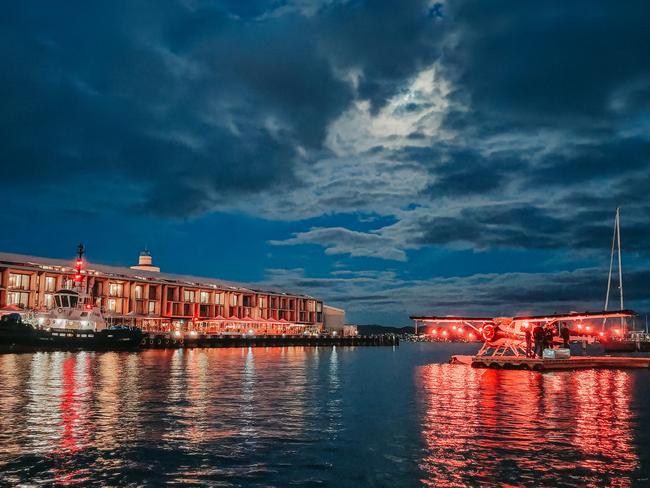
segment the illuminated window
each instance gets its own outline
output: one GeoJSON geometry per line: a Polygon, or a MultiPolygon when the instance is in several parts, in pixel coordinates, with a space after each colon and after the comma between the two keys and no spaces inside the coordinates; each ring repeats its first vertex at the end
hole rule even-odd
{"type": "Polygon", "coordinates": [[[259,308],[266,308],[266,299],[263,297],[259,297],[258,300],[259,308]]]}
{"type": "Polygon", "coordinates": [[[56,278],[54,277],[45,277],[45,291],[48,292],[54,292],[56,287],[56,278]]]}
{"type": "Polygon", "coordinates": [[[200,301],[205,304],[209,303],[209,296],[210,296],[209,292],[201,291],[200,294],[200,301]]]}
{"type": "Polygon", "coordinates": [[[117,301],[114,299],[109,299],[108,302],[108,311],[113,312],[115,312],[117,308],[117,301]]]}
{"type": "Polygon", "coordinates": [[[22,292],[8,292],[7,295],[7,305],[12,305],[24,308],[28,306],[29,294],[22,292]]]}
{"type": "Polygon", "coordinates": [[[224,294],[222,293],[216,293],[215,296],[215,304],[219,305],[223,305],[224,303],[224,294]]]}
{"type": "Polygon", "coordinates": [[[142,299],[143,297],[143,286],[141,285],[136,285],[134,291],[135,299],[142,299]]]}
{"type": "Polygon", "coordinates": [[[109,296],[114,297],[121,297],[123,293],[123,285],[119,283],[110,283],[109,286],[109,296]]]}
{"type": "Polygon", "coordinates": [[[9,288],[28,290],[30,282],[30,276],[25,274],[21,274],[9,273],[9,282],[8,284],[9,288]]]}
{"type": "Polygon", "coordinates": [[[156,302],[154,301],[150,301],[148,304],[148,313],[150,314],[154,314],[155,312],[155,308],[156,302]]]}
{"type": "Polygon", "coordinates": [[[195,292],[192,290],[184,290],[184,301],[187,302],[194,302],[195,300],[195,292]]]}
{"type": "Polygon", "coordinates": [[[237,306],[238,304],[238,296],[236,295],[231,295],[230,298],[230,306],[237,306]]]}
{"type": "Polygon", "coordinates": [[[48,309],[49,309],[53,308],[54,304],[53,295],[51,294],[45,294],[44,297],[44,306],[48,309]]]}

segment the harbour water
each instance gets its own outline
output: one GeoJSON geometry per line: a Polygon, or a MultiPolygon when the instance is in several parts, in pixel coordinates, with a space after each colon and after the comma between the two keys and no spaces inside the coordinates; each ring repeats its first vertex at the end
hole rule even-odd
{"type": "Polygon", "coordinates": [[[466,354],[476,350],[476,345],[409,343],[396,347],[306,347],[169,350],[149,350],[136,353],[45,353],[0,355],[0,478],[3,483],[127,485],[192,484],[215,486],[452,486],[476,485],[621,486],[647,485],[650,471],[650,370],[621,371],[609,370],[544,373],[520,371],[478,370],[445,364],[452,353],[466,354]]]}

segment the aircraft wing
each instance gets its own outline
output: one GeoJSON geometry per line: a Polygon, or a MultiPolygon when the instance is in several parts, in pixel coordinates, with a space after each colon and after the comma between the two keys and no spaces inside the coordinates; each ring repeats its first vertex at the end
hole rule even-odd
{"type": "Polygon", "coordinates": [[[566,314],[554,314],[538,316],[524,316],[514,317],[513,320],[520,321],[538,322],[561,321],[574,321],[594,319],[617,318],[633,317],[637,315],[636,313],[630,310],[620,310],[618,311],[583,312],[573,312],[566,314]]]}
{"type": "Polygon", "coordinates": [[[410,316],[410,320],[415,320],[423,322],[440,323],[452,323],[475,322],[486,322],[494,320],[492,317],[477,317],[455,316],[410,316]]]}

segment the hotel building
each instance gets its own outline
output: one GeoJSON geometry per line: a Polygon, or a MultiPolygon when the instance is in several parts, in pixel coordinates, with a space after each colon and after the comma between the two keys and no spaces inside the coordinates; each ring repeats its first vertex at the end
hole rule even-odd
{"type": "MultiPolygon", "coordinates": [[[[230,334],[252,333],[269,335],[315,333],[323,330],[323,302],[312,297],[273,290],[264,290],[214,279],[163,273],[153,263],[149,251],[142,251],[137,266],[119,267],[86,263],[82,272],[81,289],[90,295],[95,306],[99,307],[109,324],[135,325],[145,330],[195,330],[213,333],[230,334]]],[[[54,307],[53,292],[62,289],[73,289],[75,272],[73,259],[69,261],[5,253],[0,253],[0,315],[10,312],[44,312],[54,307]]]]}

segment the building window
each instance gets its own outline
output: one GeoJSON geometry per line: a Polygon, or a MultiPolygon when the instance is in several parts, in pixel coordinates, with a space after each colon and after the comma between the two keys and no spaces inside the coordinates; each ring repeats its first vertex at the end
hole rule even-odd
{"type": "Polygon", "coordinates": [[[138,300],[143,298],[143,286],[141,285],[136,285],[134,291],[135,299],[139,299],[138,300]]]}
{"type": "Polygon", "coordinates": [[[56,278],[54,277],[45,277],[45,291],[48,292],[54,292],[56,288],[56,278]]]}
{"type": "Polygon", "coordinates": [[[194,302],[195,300],[195,292],[192,290],[184,290],[184,301],[187,302],[194,302]]]}
{"type": "Polygon", "coordinates": [[[259,297],[258,300],[258,307],[262,309],[265,308],[266,308],[266,301],[264,297],[259,297]]]}
{"type": "Polygon", "coordinates": [[[121,297],[123,293],[123,285],[119,283],[110,283],[109,286],[109,296],[114,297],[121,297]]]}
{"type": "Polygon", "coordinates": [[[28,290],[30,283],[30,276],[25,274],[21,274],[9,273],[9,282],[8,287],[10,288],[28,290]]]}
{"type": "Polygon", "coordinates": [[[45,294],[44,297],[44,306],[48,309],[49,309],[53,308],[54,304],[53,295],[51,294],[45,294]]]}
{"type": "Polygon", "coordinates": [[[149,285],[149,298],[150,300],[154,300],[156,299],[157,291],[157,287],[152,285],[149,285]]]}
{"type": "Polygon", "coordinates": [[[222,293],[216,293],[215,296],[215,304],[218,305],[223,305],[224,303],[224,294],[222,293]]]}
{"type": "Polygon", "coordinates": [[[150,314],[154,314],[155,312],[155,306],[156,302],[154,301],[149,301],[148,306],[148,313],[150,314]]]}
{"type": "Polygon", "coordinates": [[[111,299],[108,300],[108,311],[112,312],[116,312],[117,308],[117,302],[116,300],[111,298],[111,299]]]}
{"type": "Polygon", "coordinates": [[[236,295],[231,295],[230,298],[230,306],[234,306],[233,307],[238,305],[238,296],[236,295]]]}
{"type": "Polygon", "coordinates": [[[201,303],[205,304],[209,303],[209,292],[201,291],[200,294],[200,299],[201,303]]]}
{"type": "Polygon", "coordinates": [[[7,292],[7,305],[13,305],[18,307],[25,308],[28,306],[29,294],[24,292],[7,292]]]}

